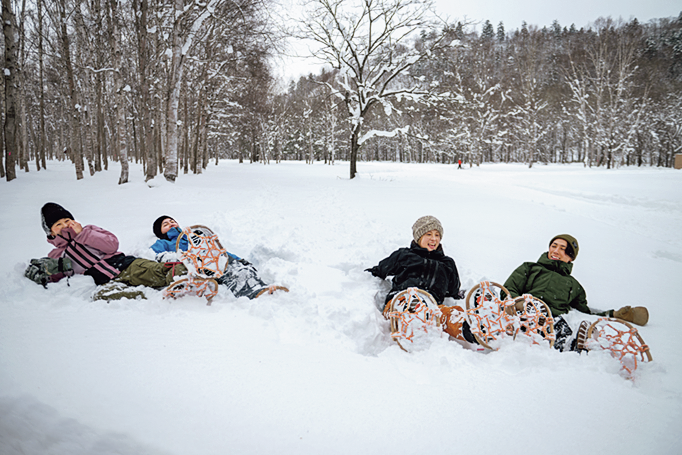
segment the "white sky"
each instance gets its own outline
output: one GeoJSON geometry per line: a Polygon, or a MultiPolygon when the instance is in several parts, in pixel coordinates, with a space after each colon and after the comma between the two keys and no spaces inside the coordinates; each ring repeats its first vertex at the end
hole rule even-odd
{"type": "Polygon", "coordinates": [[[643,23],[655,18],[678,16],[682,10],[682,2],[677,0],[491,0],[435,0],[436,11],[453,19],[465,19],[481,23],[489,19],[495,28],[501,20],[507,32],[520,28],[524,20],[530,25],[549,26],[556,18],[562,26],[569,26],[573,23],[579,28],[587,25],[599,17],[610,16],[615,19],[619,17],[628,20],[635,17],[643,23]]]}
{"type": "MultiPolygon", "coordinates": [[[[654,18],[677,17],[682,11],[682,1],[678,0],[434,0],[435,11],[444,18],[448,18],[452,21],[459,20],[478,25],[478,30],[485,20],[490,20],[496,29],[501,20],[507,32],[520,28],[523,21],[539,27],[550,26],[556,18],[562,27],[575,24],[577,28],[585,27],[600,17],[610,16],[615,19],[620,18],[627,20],[635,17],[643,24],[654,18]]],[[[322,66],[314,62],[299,58],[285,58],[275,61],[275,73],[286,79],[291,78],[295,79],[310,72],[317,73],[322,66]]],[[[297,0],[278,0],[285,8],[281,18],[292,15],[296,16],[298,11],[297,0]]],[[[300,47],[297,52],[306,54],[305,47],[300,47]]]]}

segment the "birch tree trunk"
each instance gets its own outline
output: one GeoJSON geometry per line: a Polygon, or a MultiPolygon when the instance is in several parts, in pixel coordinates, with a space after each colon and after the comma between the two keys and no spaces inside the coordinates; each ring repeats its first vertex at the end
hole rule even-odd
{"type": "Polygon", "coordinates": [[[15,159],[18,150],[16,133],[17,95],[18,87],[17,46],[16,39],[15,20],[10,0],[2,0],[2,12],[3,28],[5,40],[5,70],[4,74],[5,90],[5,120],[4,124],[5,152],[5,168],[7,182],[16,178],[15,159]]]}
{"type": "Polygon", "coordinates": [[[178,174],[178,118],[179,96],[183,73],[183,64],[184,56],[182,52],[182,24],[183,0],[174,0],[174,24],[172,34],[172,58],[170,68],[166,115],[167,122],[166,129],[166,136],[165,165],[164,176],[169,182],[174,182],[178,174]]]}
{"type": "Polygon", "coordinates": [[[83,162],[81,133],[79,119],[79,112],[80,106],[78,102],[78,93],[76,89],[73,67],[71,60],[70,45],[66,20],[66,11],[67,9],[66,0],[60,0],[58,5],[60,25],[62,58],[66,71],[66,77],[69,90],[68,94],[69,98],[69,114],[68,112],[70,131],[68,134],[69,152],[71,159],[75,166],[76,176],[77,180],[83,179],[83,162]]]}
{"type": "Polygon", "coordinates": [[[45,116],[46,118],[45,109],[44,73],[43,39],[43,12],[42,10],[43,0],[37,0],[38,18],[38,43],[39,83],[40,87],[39,94],[39,128],[36,154],[42,165],[42,169],[46,169],[46,158],[45,143],[46,137],[45,116]]]}
{"type": "Polygon", "coordinates": [[[118,184],[123,184],[128,183],[129,175],[129,171],[128,154],[126,136],[125,97],[123,84],[122,63],[122,52],[119,44],[121,41],[121,30],[120,19],[118,9],[118,0],[109,0],[112,29],[110,44],[114,58],[114,69],[113,74],[116,103],[116,110],[117,136],[116,145],[121,166],[121,172],[118,184]]]}
{"type": "Polygon", "coordinates": [[[29,172],[29,150],[28,131],[27,127],[28,117],[26,114],[26,99],[24,71],[24,63],[26,59],[24,54],[25,40],[23,39],[26,8],[26,0],[22,0],[20,15],[20,21],[18,27],[18,38],[19,47],[17,57],[17,81],[19,90],[17,102],[18,114],[19,121],[17,125],[19,137],[20,157],[20,166],[25,172],[29,172]]]}
{"type": "Polygon", "coordinates": [[[145,181],[149,181],[155,177],[157,173],[157,162],[153,140],[153,134],[150,110],[151,103],[150,99],[148,73],[149,54],[148,49],[147,26],[148,0],[134,1],[134,10],[136,19],[138,38],[138,66],[139,88],[141,100],[140,105],[141,136],[140,141],[142,153],[146,160],[145,181]]]}

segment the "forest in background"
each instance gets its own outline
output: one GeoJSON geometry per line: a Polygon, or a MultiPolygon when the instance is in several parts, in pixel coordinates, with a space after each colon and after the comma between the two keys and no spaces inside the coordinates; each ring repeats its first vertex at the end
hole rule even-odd
{"type": "Polygon", "coordinates": [[[474,24],[447,23],[428,17],[429,3],[415,0],[363,1],[359,10],[342,11],[349,0],[315,0],[297,29],[286,36],[273,22],[269,0],[158,1],[154,0],[3,0],[4,62],[2,113],[2,155],[0,176],[12,181],[20,170],[45,169],[48,159],[72,160],[77,178],[106,169],[110,160],[122,162],[119,184],[128,182],[128,162],[143,162],[146,180],[161,174],[173,182],[181,172],[201,173],[211,161],[227,158],[266,163],[284,160],[351,161],[351,179],[357,162],[376,160],[480,164],[486,162],[560,163],[582,162],[587,166],[619,167],[626,165],[672,166],[675,154],[682,152],[682,15],[645,22],[598,18],[588,27],[564,26],[558,20],[548,26],[525,25],[508,33],[502,24],[483,23],[479,33],[474,24]],[[324,70],[287,83],[276,77],[273,66],[286,38],[317,41],[317,57],[328,64],[324,70]],[[378,24],[376,17],[392,18],[378,24]]]}

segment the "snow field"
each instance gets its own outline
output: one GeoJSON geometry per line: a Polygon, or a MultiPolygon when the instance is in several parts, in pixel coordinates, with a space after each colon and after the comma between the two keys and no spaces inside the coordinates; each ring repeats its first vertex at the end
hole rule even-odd
{"type": "MultiPolygon", "coordinates": [[[[132,183],[118,187],[118,168],[76,182],[70,164],[50,162],[47,171],[22,174],[14,182],[0,182],[4,216],[0,220],[5,259],[0,265],[4,293],[0,294],[0,454],[243,454],[452,453],[456,452],[511,453],[676,453],[682,438],[682,400],[679,389],[682,360],[676,341],[680,299],[676,287],[682,268],[682,172],[666,169],[586,169],[579,165],[555,166],[490,165],[457,171],[456,166],[359,162],[359,177],[349,181],[347,162],[332,166],[287,162],[267,166],[224,161],[199,176],[182,174],[174,185],[159,178],[145,185],[140,166],[131,165],[132,183]],[[553,235],[564,232],[574,234],[582,246],[572,274],[585,286],[591,307],[605,309],[629,305],[647,305],[652,319],[640,332],[653,351],[654,362],[641,366],[634,380],[623,379],[618,362],[605,353],[562,353],[521,342],[506,342],[497,353],[479,354],[441,338],[425,351],[406,355],[393,341],[373,302],[381,282],[363,271],[410,241],[412,222],[429,213],[444,223],[443,248],[454,258],[466,289],[485,278],[502,283],[516,266],[538,258],[553,235]],[[79,276],[43,289],[21,276],[29,258],[45,256],[49,249],[40,226],[39,209],[47,200],[62,204],[83,224],[96,224],[118,235],[122,252],[143,256],[154,239],[150,224],[161,214],[173,215],[182,225],[203,224],[214,229],[226,249],[254,263],[266,281],[292,289],[253,301],[220,293],[208,307],[202,299],[163,300],[158,291],[147,291],[147,300],[124,300],[108,304],[89,300],[96,287],[90,278],[79,276]]],[[[572,324],[587,317],[571,312],[572,324]]]]}

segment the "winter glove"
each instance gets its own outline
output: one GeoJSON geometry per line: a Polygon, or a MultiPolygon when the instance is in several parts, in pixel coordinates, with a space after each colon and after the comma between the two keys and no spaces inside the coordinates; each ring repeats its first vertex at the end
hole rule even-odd
{"type": "Polygon", "coordinates": [[[179,262],[180,260],[180,256],[177,252],[173,251],[174,252],[167,251],[166,252],[162,252],[157,254],[155,258],[157,262],[179,262]]]}
{"type": "Polygon", "coordinates": [[[31,262],[25,271],[24,275],[28,278],[36,283],[46,287],[49,280],[49,275],[38,266],[32,263],[31,262]]]}
{"type": "Polygon", "coordinates": [[[365,272],[369,272],[370,273],[374,276],[382,278],[379,274],[378,266],[375,266],[364,270],[365,272]]]}
{"type": "Polygon", "coordinates": [[[71,260],[68,258],[62,258],[56,259],[45,257],[46,258],[32,259],[28,267],[25,272],[25,276],[33,281],[46,287],[52,275],[62,274],[66,275],[73,271],[71,260]]]}
{"type": "Polygon", "coordinates": [[[649,316],[648,311],[646,307],[637,307],[625,306],[613,312],[613,317],[642,326],[648,322],[649,316]]]}
{"type": "Polygon", "coordinates": [[[457,297],[456,295],[456,300],[460,300],[465,299],[467,290],[461,289],[458,292],[457,297]]]}

